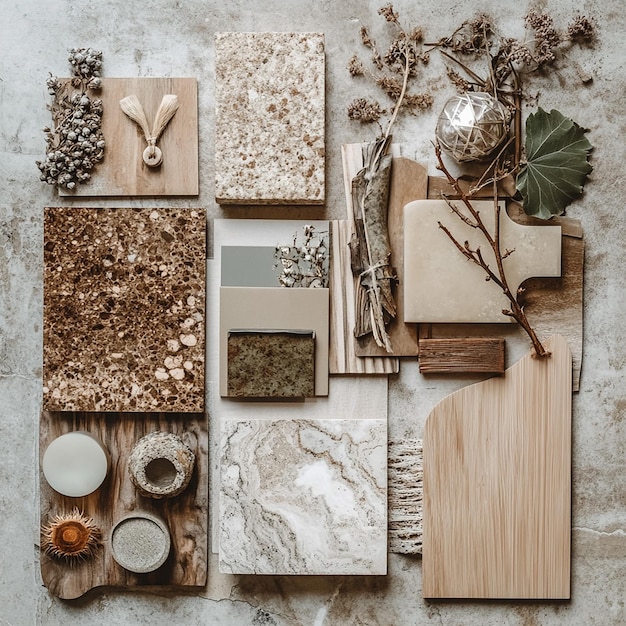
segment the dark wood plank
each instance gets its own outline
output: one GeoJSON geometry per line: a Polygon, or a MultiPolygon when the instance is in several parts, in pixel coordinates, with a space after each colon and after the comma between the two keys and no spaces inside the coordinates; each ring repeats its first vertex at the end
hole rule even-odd
{"type": "Polygon", "coordinates": [[[497,337],[488,337],[472,338],[455,338],[419,339],[419,371],[424,374],[433,373],[503,373],[505,368],[505,339],[497,337]]]}

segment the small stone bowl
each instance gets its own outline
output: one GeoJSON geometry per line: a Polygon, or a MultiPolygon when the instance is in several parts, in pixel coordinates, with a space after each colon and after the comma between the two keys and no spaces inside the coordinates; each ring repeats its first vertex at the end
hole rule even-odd
{"type": "Polygon", "coordinates": [[[126,570],[135,573],[148,573],[156,570],[163,565],[169,556],[171,541],[169,530],[165,522],[160,518],[152,514],[142,512],[128,515],[116,523],[111,530],[110,543],[112,555],[115,561],[126,570]]]}
{"type": "Polygon", "coordinates": [[[179,436],[165,432],[153,432],[141,438],[134,447],[129,457],[128,467],[131,480],[142,495],[156,499],[173,497],[181,493],[188,485],[192,477],[195,461],[195,455],[179,436]]]}

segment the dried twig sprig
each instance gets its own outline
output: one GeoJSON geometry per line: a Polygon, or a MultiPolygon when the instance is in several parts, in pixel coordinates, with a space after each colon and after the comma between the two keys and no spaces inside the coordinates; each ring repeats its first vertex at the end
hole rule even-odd
{"type": "Polygon", "coordinates": [[[467,214],[463,212],[444,196],[453,213],[467,225],[480,231],[492,251],[496,261],[496,269],[491,268],[485,259],[479,246],[472,249],[468,241],[461,243],[442,222],[437,223],[461,254],[484,270],[487,278],[500,288],[510,303],[510,308],[502,311],[503,315],[513,318],[528,335],[534,348],[536,356],[542,358],[551,355],[541,343],[527,318],[523,307],[518,300],[522,290],[513,295],[508,284],[503,261],[515,251],[509,250],[502,251],[500,245],[500,208],[497,191],[497,182],[494,178],[494,230],[492,234],[484,223],[479,212],[473,207],[470,196],[462,188],[457,179],[453,177],[443,162],[440,145],[435,145],[435,153],[437,160],[437,169],[441,170],[467,210],[467,214]]]}
{"type": "Polygon", "coordinates": [[[424,52],[422,48],[423,37],[421,29],[417,27],[407,29],[403,27],[399,19],[399,13],[395,11],[392,4],[387,4],[379,9],[378,13],[389,23],[395,26],[396,34],[382,55],[378,46],[367,27],[361,27],[360,34],[363,45],[370,50],[371,70],[355,54],[348,63],[348,70],[353,77],[368,76],[381,90],[390,101],[392,106],[384,107],[375,100],[356,99],[348,106],[348,118],[362,122],[378,122],[382,137],[390,136],[393,125],[401,109],[405,109],[412,114],[416,114],[422,109],[431,107],[433,100],[429,93],[409,93],[413,80],[418,74],[419,65],[428,63],[428,52],[424,52]],[[380,123],[381,118],[388,113],[389,118],[384,126],[380,123]]]}

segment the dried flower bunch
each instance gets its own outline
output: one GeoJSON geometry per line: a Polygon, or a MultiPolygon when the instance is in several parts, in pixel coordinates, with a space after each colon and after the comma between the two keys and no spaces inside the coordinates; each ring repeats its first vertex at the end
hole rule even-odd
{"type": "Polygon", "coordinates": [[[459,92],[464,93],[468,91],[487,91],[504,103],[512,105],[511,96],[519,85],[518,74],[543,70],[555,62],[568,43],[589,43],[593,41],[595,34],[592,21],[584,15],[576,15],[563,32],[555,28],[553,18],[547,13],[540,13],[532,9],[524,18],[526,29],[532,32],[532,37],[523,41],[513,38],[501,37],[495,30],[489,17],[485,15],[480,15],[461,24],[452,35],[427,46],[439,48],[445,55],[464,69],[467,76],[463,76],[453,68],[448,69],[448,76],[459,92]],[[472,57],[483,60],[485,55],[489,55],[488,76],[482,77],[467,65],[472,57]]]}
{"type": "Polygon", "coordinates": [[[432,105],[433,99],[431,95],[426,93],[409,93],[408,89],[418,74],[419,63],[428,64],[428,53],[422,51],[423,34],[420,28],[404,29],[399,20],[399,14],[393,10],[393,4],[388,4],[377,11],[387,21],[395,26],[396,34],[390,43],[385,53],[381,54],[367,27],[363,26],[360,31],[361,39],[364,46],[369,49],[372,69],[368,70],[362,61],[354,54],[348,65],[348,70],[353,77],[369,76],[391,101],[391,111],[381,106],[378,101],[361,98],[354,99],[348,107],[348,118],[365,123],[376,122],[384,136],[389,136],[391,128],[400,110],[404,109],[413,114],[432,105]],[[384,130],[380,120],[386,113],[390,116],[384,130]]]}
{"type": "Polygon", "coordinates": [[[279,283],[285,287],[301,287],[324,288],[328,287],[329,273],[328,244],[325,237],[326,231],[317,232],[314,226],[306,224],[303,228],[304,242],[298,243],[299,234],[295,232],[292,244],[276,245],[274,256],[277,261],[273,268],[280,268],[279,283]]]}
{"type": "Polygon", "coordinates": [[[61,80],[51,75],[47,82],[48,92],[54,98],[50,108],[52,115],[54,129],[44,128],[46,135],[46,157],[44,161],[37,161],[37,165],[41,172],[41,180],[55,186],[72,190],[79,183],[87,181],[94,166],[103,159],[105,143],[101,128],[103,109],[101,100],[93,98],[89,92],[101,89],[102,52],[89,48],[71,48],[68,60],[73,69],[73,77],[68,80],[61,80]]]}

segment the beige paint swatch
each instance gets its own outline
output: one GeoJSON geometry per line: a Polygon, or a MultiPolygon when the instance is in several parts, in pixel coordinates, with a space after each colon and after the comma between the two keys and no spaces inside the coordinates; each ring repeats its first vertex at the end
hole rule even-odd
{"type": "Polygon", "coordinates": [[[220,287],[220,335],[219,339],[220,389],[220,396],[228,396],[227,379],[228,365],[227,361],[228,341],[228,331],[232,329],[271,329],[294,330],[309,329],[315,332],[315,396],[328,396],[329,299],[329,290],[321,288],[283,288],[220,287]]]}

